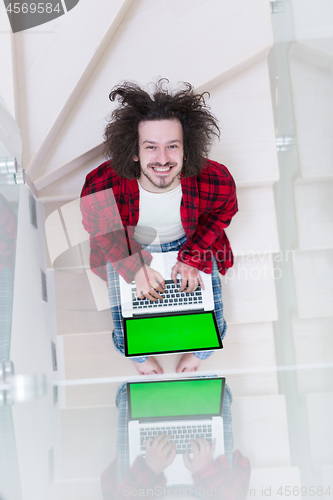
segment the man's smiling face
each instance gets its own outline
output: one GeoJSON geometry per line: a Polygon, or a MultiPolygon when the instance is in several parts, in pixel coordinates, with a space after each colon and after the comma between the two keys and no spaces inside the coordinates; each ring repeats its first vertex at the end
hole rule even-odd
{"type": "Polygon", "coordinates": [[[159,193],[169,191],[177,187],[180,183],[180,175],[183,164],[183,135],[182,126],[179,120],[175,118],[173,119],[168,119],[148,121],[143,121],[139,123],[138,131],[139,145],[139,155],[134,157],[134,161],[140,161],[141,173],[139,180],[141,186],[149,192],[159,193]]]}

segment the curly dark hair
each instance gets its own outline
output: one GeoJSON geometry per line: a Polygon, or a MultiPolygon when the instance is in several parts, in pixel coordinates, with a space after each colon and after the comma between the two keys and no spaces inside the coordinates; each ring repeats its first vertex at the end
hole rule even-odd
{"type": "Polygon", "coordinates": [[[140,178],[140,163],[133,160],[134,156],[138,156],[138,126],[141,121],[172,119],[177,118],[181,122],[183,131],[184,159],[183,163],[182,176],[189,177],[198,175],[204,167],[204,159],[208,154],[215,137],[221,137],[216,117],[210,112],[210,108],[205,104],[205,95],[210,96],[207,92],[200,94],[195,94],[193,86],[187,82],[182,83],[183,89],[171,92],[163,86],[170,81],[161,78],[154,86],[154,91],[151,95],[132,82],[125,82],[121,85],[114,87],[109,95],[111,101],[119,100],[120,106],[112,112],[112,113],[104,134],[105,146],[105,154],[108,158],[112,158],[112,167],[119,176],[129,179],[140,178]]]}

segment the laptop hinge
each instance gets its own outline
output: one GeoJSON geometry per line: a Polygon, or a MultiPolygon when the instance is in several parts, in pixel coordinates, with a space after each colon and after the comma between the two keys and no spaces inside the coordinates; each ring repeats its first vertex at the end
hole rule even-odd
{"type": "Polygon", "coordinates": [[[175,310],[162,313],[158,313],[158,314],[154,312],[150,313],[137,313],[133,312],[133,317],[163,317],[161,316],[183,315],[194,314],[200,312],[205,312],[204,308],[199,308],[201,309],[196,309],[183,311],[175,310]]]}

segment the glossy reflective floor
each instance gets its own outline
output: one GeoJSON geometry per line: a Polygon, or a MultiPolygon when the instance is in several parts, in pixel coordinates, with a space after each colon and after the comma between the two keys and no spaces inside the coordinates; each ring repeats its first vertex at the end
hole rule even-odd
{"type": "MultiPolygon", "coordinates": [[[[240,186],[238,190],[240,210],[228,231],[236,256],[235,267],[222,279],[224,304],[228,330],[223,349],[201,363],[199,372],[187,382],[195,385],[181,391],[178,384],[188,377],[174,373],[181,355],[162,356],[160,362],[165,374],[152,378],[162,384],[150,391],[148,378],[138,376],[134,365],[115,351],[111,339],[112,323],[105,285],[95,280],[89,272],[75,273],[53,265],[54,286],[48,286],[49,303],[55,301],[56,307],[43,329],[52,329],[53,351],[49,350],[47,338],[37,336],[30,345],[21,337],[12,339],[10,359],[14,362],[16,377],[11,374],[11,364],[3,365],[0,416],[0,496],[2,500],[95,500],[136,497],[228,498],[227,487],[238,492],[234,498],[330,498],[333,494],[333,198],[332,140],[333,64],[332,39],[323,12],[333,15],[330,3],[321,1],[317,11],[311,1],[296,2],[273,2],[276,12],[272,14],[275,42],[269,56],[270,78],[278,153],[279,179],[273,186],[259,183],[251,188],[240,186]],[[159,433],[179,432],[179,418],[185,414],[196,418],[195,424],[178,439],[181,451],[173,461],[177,466],[176,474],[167,463],[173,452],[159,461],[152,450],[144,451],[145,459],[136,458],[141,441],[131,434],[134,420],[155,418],[164,414],[168,417],[161,431],[144,430],[143,441],[148,437],[160,443],[159,433]],[[197,449],[184,461],[182,456],[192,436],[207,453],[208,459],[196,466],[197,449]],[[212,431],[200,421],[207,414],[222,415],[224,421],[212,431]],[[223,378],[227,387],[214,387],[223,378]]],[[[42,223],[61,207],[64,220],[76,230],[77,202],[68,203],[46,202],[42,223]]],[[[62,252],[58,238],[48,265],[62,252]]],[[[21,192],[20,202],[29,205],[28,192],[21,192]]],[[[213,90],[211,106],[219,100],[213,90]]],[[[27,269],[27,284],[20,285],[29,293],[27,269]]]]}

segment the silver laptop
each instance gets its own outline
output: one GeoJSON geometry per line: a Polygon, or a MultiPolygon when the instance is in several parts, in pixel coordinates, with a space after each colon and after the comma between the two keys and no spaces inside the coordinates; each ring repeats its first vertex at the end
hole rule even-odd
{"type": "Polygon", "coordinates": [[[211,444],[215,437],[217,441],[213,459],[224,453],[224,445],[223,422],[222,413],[225,378],[197,378],[174,380],[152,381],[127,383],[127,390],[129,423],[128,425],[130,466],[139,454],[145,457],[145,441],[149,438],[154,438],[161,434],[172,435],[172,440],[176,447],[177,454],[173,462],[164,471],[168,484],[193,484],[191,473],[184,465],[183,456],[187,448],[192,458],[191,444],[188,440],[200,437],[207,439],[211,444]]]}
{"type": "Polygon", "coordinates": [[[178,252],[155,253],[152,254],[153,258],[150,267],[157,271],[164,277],[166,286],[163,294],[163,300],[151,301],[147,299],[138,299],[136,292],[136,287],[134,282],[128,284],[120,275],[120,287],[122,314],[124,318],[129,318],[137,316],[141,316],[191,311],[210,311],[214,310],[214,299],[213,295],[211,275],[200,271],[199,272],[204,284],[205,290],[200,285],[194,292],[188,293],[184,291],[179,294],[180,282],[180,274],[176,285],[171,279],[171,273],[172,267],[176,264],[178,252]]]}

